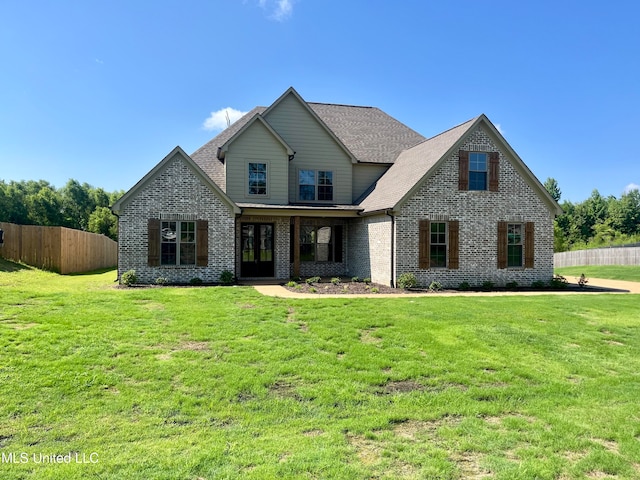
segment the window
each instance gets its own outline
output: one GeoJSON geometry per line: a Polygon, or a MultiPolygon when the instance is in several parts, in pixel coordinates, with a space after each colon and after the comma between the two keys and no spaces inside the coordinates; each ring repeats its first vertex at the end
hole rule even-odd
{"type": "Polygon", "coordinates": [[[510,223],[502,221],[498,223],[498,254],[497,256],[499,269],[512,268],[534,268],[535,260],[535,243],[534,222],[518,223],[510,223]]]}
{"type": "Polygon", "coordinates": [[[161,254],[160,265],[196,265],[196,222],[192,221],[162,221],[160,238],[161,244],[161,254]]]}
{"type": "Polygon", "coordinates": [[[495,192],[499,191],[499,173],[500,155],[498,151],[490,152],[472,152],[461,150],[459,152],[459,190],[491,191],[495,192]]]}
{"type": "Polygon", "coordinates": [[[470,152],[469,157],[469,190],[487,190],[487,154],[478,152],[470,152]]]}
{"type": "Polygon", "coordinates": [[[507,229],[507,267],[522,267],[523,263],[523,245],[522,224],[508,224],[507,229]]]}
{"type": "Polygon", "coordinates": [[[442,222],[431,222],[430,227],[430,260],[429,264],[430,268],[446,268],[447,263],[446,262],[447,244],[446,239],[446,223],[442,222]]]}
{"type": "Polygon", "coordinates": [[[248,195],[267,195],[267,164],[263,163],[248,163],[248,195]]]}
{"type": "Polygon", "coordinates": [[[310,170],[302,169],[299,172],[299,194],[298,196],[300,201],[333,201],[333,171],[310,170]]]}
{"type": "MultiPolygon", "coordinates": [[[[342,225],[328,226],[322,226],[300,225],[300,262],[342,262],[342,225]]],[[[291,256],[293,259],[293,248],[295,248],[293,238],[293,228],[292,231],[291,247],[292,249],[291,256]]]]}
{"type": "Polygon", "coordinates": [[[459,269],[459,221],[455,220],[445,221],[437,221],[421,220],[419,223],[419,269],[425,269],[438,268],[459,269]]]}

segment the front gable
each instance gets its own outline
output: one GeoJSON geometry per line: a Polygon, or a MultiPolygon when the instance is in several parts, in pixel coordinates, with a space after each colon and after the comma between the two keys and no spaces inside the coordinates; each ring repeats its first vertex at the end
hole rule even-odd
{"type": "MultiPolygon", "coordinates": [[[[328,203],[337,204],[352,204],[352,166],[355,162],[355,158],[338,138],[331,131],[317,115],[292,88],[290,89],[263,113],[263,117],[293,149],[296,153],[289,165],[288,175],[289,179],[288,198],[289,203],[304,203],[308,201],[300,197],[299,181],[302,170],[306,172],[332,172],[333,190],[333,199],[328,203]]],[[[316,199],[310,202],[324,203],[316,199]]]]}
{"type": "Polygon", "coordinates": [[[240,214],[240,209],[178,145],[137,183],[110,207],[114,214],[121,215],[127,207],[141,195],[144,195],[145,189],[151,188],[158,183],[169,191],[176,191],[176,188],[171,188],[173,183],[175,187],[185,182],[193,188],[193,183],[196,182],[216,196],[229,210],[233,214],[240,214]]]}
{"type": "Polygon", "coordinates": [[[528,186],[552,215],[559,215],[562,211],[557,203],[485,115],[480,116],[403,152],[396,162],[380,180],[382,188],[374,189],[370,195],[360,203],[366,210],[383,209],[399,211],[426,182],[432,181],[435,176],[440,176],[440,181],[445,183],[447,193],[465,191],[469,189],[468,171],[469,167],[468,152],[482,152],[487,154],[487,178],[486,190],[506,197],[517,194],[518,190],[513,188],[513,181],[516,176],[522,180],[520,184],[528,186]]]}
{"type": "Polygon", "coordinates": [[[226,184],[226,192],[229,197],[236,202],[241,202],[268,204],[286,204],[288,200],[288,190],[289,160],[294,154],[293,150],[271,126],[259,115],[259,114],[223,146],[226,184]],[[255,187],[255,175],[259,175],[260,189],[255,187]],[[254,183],[249,184],[252,177],[254,183]]]}
{"type": "MultiPolygon", "coordinates": [[[[487,117],[483,114],[477,118],[473,125],[448,150],[415,187],[419,188],[421,184],[438,173],[440,168],[447,162],[453,162],[453,166],[449,165],[448,173],[451,183],[451,191],[464,192],[474,188],[470,184],[469,172],[472,168],[470,164],[470,154],[477,153],[486,154],[486,185],[484,191],[501,195],[505,202],[514,195],[523,195],[525,189],[530,189],[532,194],[537,197],[537,201],[552,215],[560,215],[562,211],[558,204],[550,195],[544,187],[487,117]]],[[[412,193],[408,191],[403,200],[408,199],[412,193]]]]}

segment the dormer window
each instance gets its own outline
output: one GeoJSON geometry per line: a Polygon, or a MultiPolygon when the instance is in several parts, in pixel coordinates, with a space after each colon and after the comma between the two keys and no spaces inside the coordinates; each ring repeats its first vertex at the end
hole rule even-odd
{"type": "Polygon", "coordinates": [[[327,171],[300,169],[299,172],[299,188],[298,197],[299,201],[333,201],[333,171],[327,171]]]}

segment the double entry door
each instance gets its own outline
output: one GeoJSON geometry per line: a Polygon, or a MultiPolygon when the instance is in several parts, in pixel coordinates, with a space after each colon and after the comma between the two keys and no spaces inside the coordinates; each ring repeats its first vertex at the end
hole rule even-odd
{"type": "Polygon", "coordinates": [[[241,226],[241,277],[274,277],[274,225],[269,223],[243,223],[241,226]]]}

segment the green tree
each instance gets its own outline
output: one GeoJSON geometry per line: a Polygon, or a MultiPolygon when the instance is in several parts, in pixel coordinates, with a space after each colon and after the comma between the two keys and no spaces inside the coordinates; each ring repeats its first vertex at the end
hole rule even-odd
{"type": "Polygon", "coordinates": [[[562,228],[559,226],[557,220],[554,224],[554,252],[562,252],[567,250],[567,247],[565,238],[565,234],[562,228]]]}
{"type": "Polygon", "coordinates": [[[117,218],[107,206],[98,206],[89,217],[88,224],[88,231],[105,235],[117,241],[117,218]]]}
{"type": "Polygon", "coordinates": [[[26,195],[25,200],[28,212],[28,216],[29,222],[37,225],[52,226],[62,225],[62,203],[59,194],[49,185],[44,185],[37,193],[30,193],[26,195]]]}
{"type": "Polygon", "coordinates": [[[622,195],[619,201],[612,202],[609,208],[609,218],[612,227],[623,234],[630,235],[640,234],[640,190],[632,190],[622,195]]]}
{"type": "Polygon", "coordinates": [[[91,198],[90,193],[91,186],[85,183],[81,185],[77,180],[70,179],[62,190],[62,201],[65,226],[76,229],[87,230],[89,217],[95,208],[95,205],[91,198]]]}
{"type": "Polygon", "coordinates": [[[544,186],[548,193],[558,202],[560,199],[562,193],[555,178],[550,177],[544,182],[544,186]]]}

